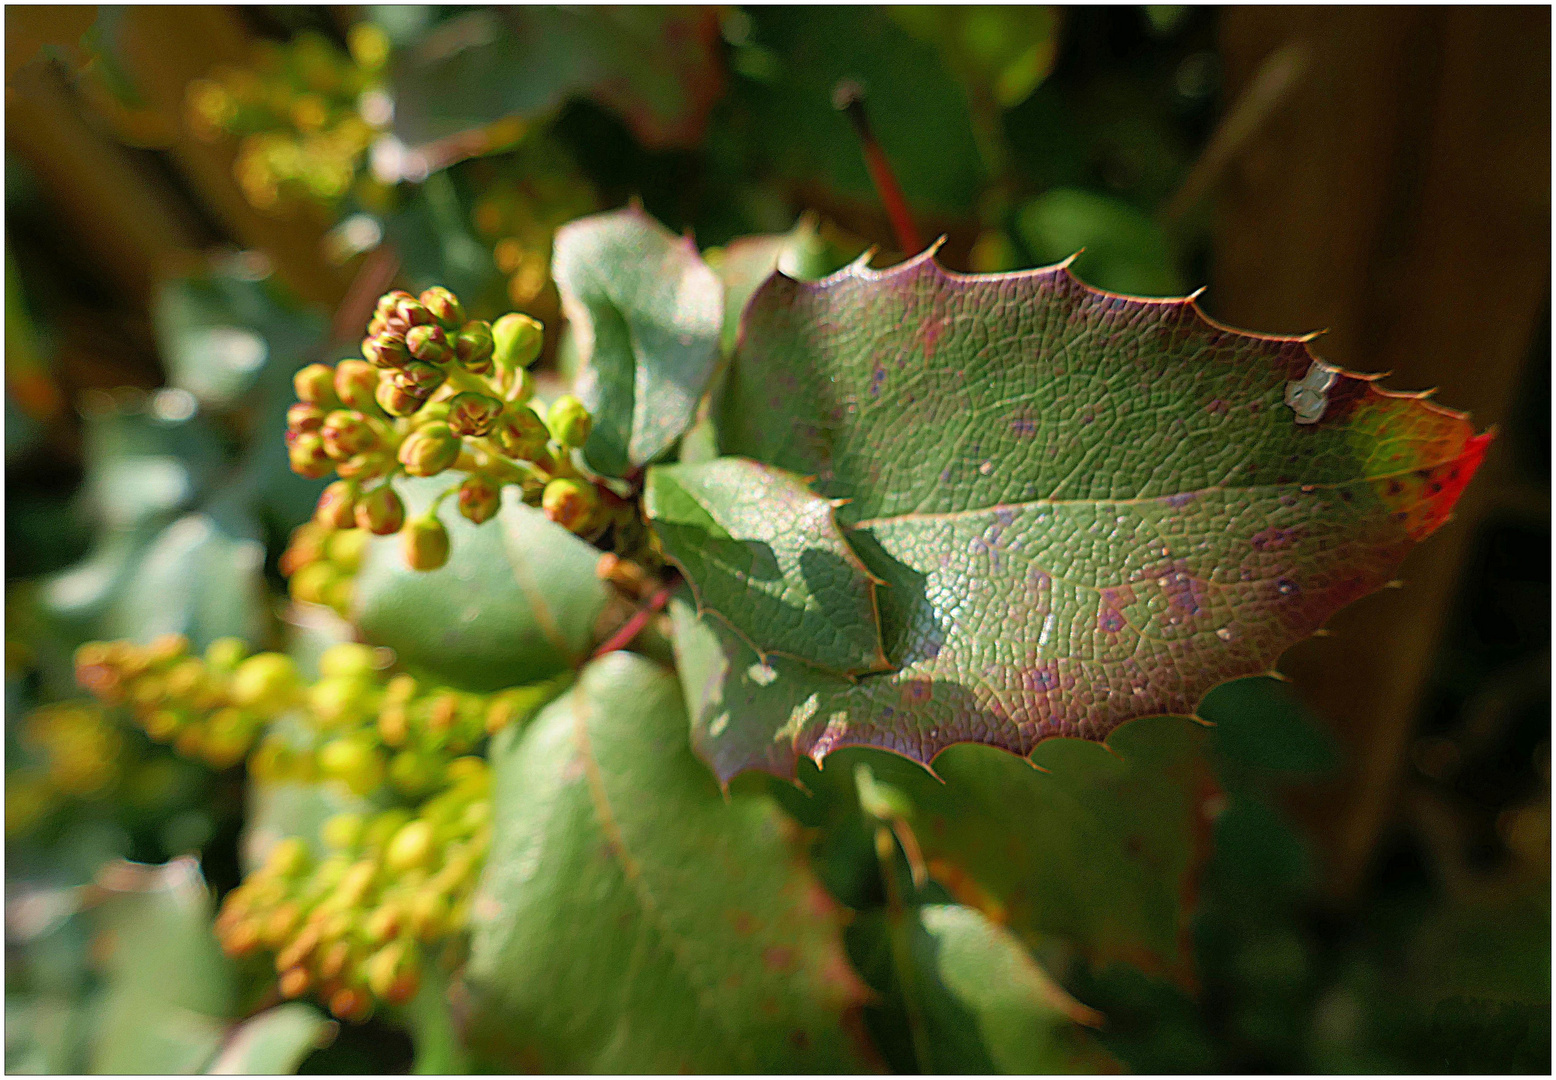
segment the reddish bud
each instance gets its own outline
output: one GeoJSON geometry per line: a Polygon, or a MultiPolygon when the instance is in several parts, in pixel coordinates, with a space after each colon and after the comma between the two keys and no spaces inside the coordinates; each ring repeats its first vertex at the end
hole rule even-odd
{"type": "Polygon", "coordinates": [[[379,437],[365,416],[354,410],[341,409],[331,412],[326,418],[320,432],[328,455],[340,462],[378,447],[379,437]]]}
{"type": "Polygon", "coordinates": [[[362,342],[362,354],[372,365],[379,368],[394,369],[403,367],[411,358],[403,337],[393,336],[387,331],[366,339],[362,342]]]}
{"type": "Polygon", "coordinates": [[[542,509],[552,521],[576,533],[581,533],[589,527],[599,502],[598,496],[593,487],[577,480],[566,478],[558,478],[548,483],[542,496],[542,509]]]}
{"type": "Polygon", "coordinates": [[[458,508],[461,515],[478,525],[490,519],[500,507],[501,497],[499,486],[485,476],[473,475],[468,477],[461,483],[457,494],[458,508]]]}
{"type": "Polygon", "coordinates": [[[519,407],[504,414],[493,428],[493,436],[506,455],[519,460],[533,461],[543,452],[550,437],[549,430],[539,416],[529,407],[519,407]]]}
{"type": "Polygon", "coordinates": [[[491,370],[494,344],[491,327],[485,321],[472,321],[459,331],[454,340],[455,357],[463,368],[477,374],[483,374],[491,370]]]}
{"type": "Polygon", "coordinates": [[[457,395],[449,402],[448,424],[455,434],[466,436],[482,436],[491,431],[503,409],[503,404],[500,400],[475,392],[465,392],[457,395]]]}
{"type": "Polygon", "coordinates": [[[355,523],[357,527],[377,535],[388,535],[399,531],[404,523],[405,511],[403,503],[397,493],[387,483],[358,498],[355,507],[355,523]]]}
{"type": "Polygon", "coordinates": [[[332,464],[329,456],[326,452],[323,438],[316,432],[306,432],[299,435],[288,449],[290,468],[300,475],[311,478],[321,478],[331,472],[332,464]]]}
{"type": "Polygon", "coordinates": [[[402,369],[394,372],[392,377],[396,385],[409,392],[420,394],[424,397],[429,395],[446,380],[446,372],[431,364],[419,361],[411,361],[402,369]]]}
{"type": "Polygon", "coordinates": [[[420,296],[420,302],[443,328],[451,332],[457,331],[464,321],[464,314],[462,306],[456,296],[449,290],[440,286],[435,286],[424,291],[420,296]]]}
{"type": "Polygon", "coordinates": [[[396,381],[386,377],[381,379],[375,394],[375,399],[380,407],[391,416],[406,417],[416,412],[426,400],[427,395],[402,388],[396,381]]]}
{"type": "Polygon", "coordinates": [[[418,360],[433,364],[446,364],[454,356],[446,335],[439,325],[414,325],[406,333],[405,344],[411,355],[418,360]]]}
{"type": "Polygon", "coordinates": [[[460,438],[452,432],[448,424],[437,422],[420,427],[401,444],[397,458],[408,473],[414,476],[433,476],[454,465],[458,459],[462,446],[460,438]]]}
{"type": "Polygon", "coordinates": [[[366,413],[372,412],[374,408],[374,396],[379,380],[377,372],[372,365],[362,360],[342,360],[336,367],[334,383],[336,395],[348,407],[366,413]]]}
{"type": "Polygon", "coordinates": [[[392,318],[397,319],[408,329],[418,325],[426,325],[432,323],[434,319],[430,311],[418,300],[412,297],[407,297],[396,304],[392,318]]]}
{"type": "Polygon", "coordinates": [[[296,434],[308,431],[317,431],[322,425],[327,412],[319,406],[308,402],[299,402],[289,407],[287,414],[287,426],[289,432],[296,434]]]}
{"type": "Polygon", "coordinates": [[[355,526],[356,485],[349,480],[339,480],[328,485],[321,495],[316,508],[314,518],[321,523],[336,529],[349,529],[355,526]]]}

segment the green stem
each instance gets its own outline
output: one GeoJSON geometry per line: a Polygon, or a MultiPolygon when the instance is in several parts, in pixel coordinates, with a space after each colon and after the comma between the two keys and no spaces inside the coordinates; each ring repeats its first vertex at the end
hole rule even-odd
{"type": "Polygon", "coordinates": [[[405,1009],[414,1044],[413,1073],[419,1075],[462,1074],[469,1072],[469,1063],[463,1049],[447,1000],[448,980],[436,963],[425,964],[421,988],[405,1009]]]}
{"type": "Polygon", "coordinates": [[[916,1064],[920,1073],[928,1072],[931,1061],[926,1027],[916,996],[916,982],[912,956],[912,911],[904,900],[896,856],[897,844],[889,828],[881,824],[876,831],[876,848],[887,895],[887,912],[892,956],[905,1013],[911,1035],[916,1064]]]}

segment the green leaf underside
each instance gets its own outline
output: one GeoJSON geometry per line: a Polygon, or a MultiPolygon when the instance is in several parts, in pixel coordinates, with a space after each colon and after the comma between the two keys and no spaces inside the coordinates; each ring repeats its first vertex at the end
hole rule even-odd
{"type": "Polygon", "coordinates": [[[538,1071],[601,1072],[857,1071],[861,1065],[844,1023],[864,994],[842,951],[839,910],[790,843],[787,819],[765,795],[725,800],[686,744],[686,718],[674,677],[643,658],[618,651],[586,666],[573,690],[547,708],[523,734],[504,732],[493,747],[495,835],[485,873],[472,907],[470,1039],[476,1053],[538,1071]]]}
{"type": "Polygon", "coordinates": [[[232,1031],[215,1059],[205,1071],[212,1075],[273,1075],[294,1073],[307,1055],[327,1037],[333,1023],[311,1006],[300,1002],[289,1002],[268,1009],[243,1022],[232,1031]]]}
{"type": "Polygon", "coordinates": [[[877,578],[886,652],[896,671],[846,683],[812,670],[750,673],[726,664],[727,686],[695,695],[739,705],[709,719],[701,746],[723,779],[749,766],[792,775],[796,753],[820,758],[840,744],[880,745],[925,763],[957,741],[987,742],[1023,754],[1055,734],[1099,739],[1128,718],[1164,713],[1189,714],[1214,684],[1268,670],[1281,651],[1319,627],[1337,609],[1386,583],[1410,547],[1440,525],[1478,465],[1487,442],[1458,414],[1315,361],[1302,338],[1259,337],[1212,325],[1190,301],[1145,301],[1092,291],[1060,267],[1011,274],[962,276],[942,270],[928,253],[881,273],[859,263],[815,284],[774,275],[751,300],[718,415],[720,448],[815,479],[818,494],[851,500],[837,514],[852,545],[877,578]]]}
{"type": "MultiPolygon", "coordinates": [[[[541,681],[581,662],[594,644],[595,626],[609,599],[609,588],[595,574],[599,551],[523,503],[516,488],[508,487],[499,516],[477,527],[460,515],[452,495],[441,504],[438,516],[450,535],[450,559],[444,567],[428,572],[411,570],[405,563],[399,535],[375,538],[369,544],[354,588],[354,620],[369,642],[395,649],[402,663],[421,669],[460,688],[483,692],[541,681]]],[[[410,517],[420,514],[440,492],[458,483],[448,476],[395,481],[410,517]]]]}
{"type": "Polygon", "coordinates": [[[647,464],[668,449],[690,425],[717,360],[723,316],[723,286],[689,239],[677,237],[636,207],[581,218],[556,231],[552,272],[583,363],[578,393],[595,417],[585,453],[592,467],[603,473],[619,476],[647,464]]]}
{"type": "Polygon", "coordinates": [[[682,569],[696,593],[701,611],[715,614],[763,656],[779,654],[803,660],[833,673],[849,675],[887,669],[876,610],[875,583],[836,527],[833,503],[810,492],[798,478],[746,459],[722,458],[703,464],[654,467],[648,475],[644,506],[668,556],[682,569]]]}

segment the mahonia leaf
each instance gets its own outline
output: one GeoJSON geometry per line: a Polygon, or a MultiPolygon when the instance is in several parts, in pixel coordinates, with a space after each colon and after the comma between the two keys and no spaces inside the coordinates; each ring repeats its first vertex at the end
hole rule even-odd
{"type": "Polygon", "coordinates": [[[783,654],[845,676],[888,668],[882,646],[875,597],[876,583],[845,540],[834,519],[834,503],[810,492],[797,477],[746,459],[722,458],[703,464],[657,466],[648,473],[644,507],[667,554],[682,569],[697,595],[700,610],[716,614],[761,655],[783,654]]]}
{"type": "Polygon", "coordinates": [[[553,272],[582,363],[578,393],[595,417],[584,453],[595,470],[617,477],[648,463],[669,448],[690,424],[717,362],[723,314],[723,286],[689,239],[676,237],[637,207],[580,218],[556,231],[553,272]]]}
{"type": "Polygon", "coordinates": [[[725,798],[686,744],[686,717],[675,677],[642,657],[616,651],[584,667],[575,686],[522,732],[503,732],[494,744],[493,836],[490,857],[472,906],[470,1043],[485,1060],[542,1072],[858,1072],[863,1062],[847,1023],[866,993],[843,951],[841,910],[816,880],[793,841],[792,824],[765,794],[725,798]]]}
{"type": "MultiPolygon", "coordinates": [[[[415,571],[406,564],[399,534],[371,539],[353,590],[353,619],[369,642],[395,649],[402,662],[466,690],[484,692],[541,681],[580,663],[595,643],[597,624],[606,614],[612,590],[596,574],[599,551],[523,503],[518,489],[509,486],[497,518],[477,527],[459,514],[453,499],[444,500],[437,514],[451,537],[449,562],[435,571],[415,571]]],[[[397,480],[395,485],[411,515],[420,514],[450,483],[448,476],[397,480]]]]}
{"type": "Polygon", "coordinates": [[[887,656],[897,670],[841,686],[820,681],[765,696],[793,698],[790,708],[750,707],[751,687],[728,688],[704,746],[722,777],[749,766],[792,774],[793,751],[819,758],[841,744],[881,745],[927,764],[947,744],[979,740],[1023,754],[1055,734],[1100,739],[1127,719],[1161,713],[1191,714],[1210,687],[1269,669],[1280,653],[1321,626],[1337,609],[1386,583],[1410,548],[1441,525],[1483,457],[1490,434],[1476,435],[1465,416],[1319,361],[1302,338],[1263,337],[1216,326],[1189,300],[1147,301],[1090,290],[1063,267],[971,277],[942,270],[928,253],[881,273],[859,263],[815,284],[774,275],[750,301],[718,416],[721,449],[815,478],[819,495],[850,500],[837,516],[865,564],[888,585],[878,592],[887,656]]]}

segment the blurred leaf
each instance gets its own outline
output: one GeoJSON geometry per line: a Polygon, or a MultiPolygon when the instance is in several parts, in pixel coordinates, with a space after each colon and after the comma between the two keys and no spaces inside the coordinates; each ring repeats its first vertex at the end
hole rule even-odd
{"type": "Polygon", "coordinates": [[[964,5],[940,7],[924,5],[891,7],[891,16],[917,39],[938,48],[948,69],[1004,109],[1022,103],[1049,74],[1058,55],[1058,13],[1054,7],[1042,5],[964,5]]]}
{"type": "Polygon", "coordinates": [[[200,1071],[220,1047],[235,998],[234,973],[211,931],[212,902],[194,859],[183,859],[155,868],[122,863],[105,871],[111,889],[124,882],[98,909],[108,949],[105,964],[105,991],[99,1006],[91,1048],[91,1071],[99,1073],[188,1073],[200,1071]]]}
{"type": "Polygon", "coordinates": [[[188,391],[205,407],[220,410],[236,406],[263,375],[271,382],[286,384],[325,330],[322,318],[283,297],[276,283],[242,270],[242,263],[235,259],[203,275],[170,279],[159,286],[153,301],[153,324],[170,385],[188,391]]]}
{"type": "Polygon", "coordinates": [[[716,13],[709,7],[630,8],[534,6],[473,11],[448,20],[394,58],[392,76],[396,99],[395,131],[412,146],[449,138],[512,116],[533,120],[549,114],[574,95],[588,95],[620,113],[642,145],[655,149],[696,146],[722,85],[716,13]]]}
{"type": "Polygon", "coordinates": [[[719,618],[764,656],[778,652],[838,674],[859,674],[886,669],[875,600],[876,582],[854,554],[837,525],[832,503],[811,493],[798,478],[744,458],[721,458],[704,464],[656,466],[649,472],[643,507],[668,556],[681,569],[694,590],[699,610],[719,618]]]}
{"type": "Polygon", "coordinates": [[[202,418],[192,411],[157,407],[163,399],[177,406],[178,398],[154,399],[152,409],[132,403],[86,413],[83,455],[87,467],[81,496],[90,514],[109,527],[130,526],[157,519],[166,520],[207,488],[221,466],[222,454],[215,435],[202,418]]]}
{"type": "Polygon", "coordinates": [[[1211,745],[1216,753],[1238,764],[1282,772],[1323,773],[1338,765],[1338,751],[1332,738],[1290,688],[1271,678],[1236,679],[1212,690],[1201,704],[1198,715],[1214,724],[1211,745]]]}
{"type": "Polygon", "coordinates": [[[557,230],[554,246],[553,272],[583,365],[577,391],[595,417],[585,452],[592,467],[608,475],[621,476],[657,458],[689,427],[717,360],[723,312],[722,286],[689,239],[676,237],[637,207],[581,218],[557,230]]]}
{"type": "MultiPolygon", "coordinates": [[[[369,805],[364,800],[350,796],[339,783],[321,783],[311,784],[251,781],[246,788],[245,822],[239,845],[240,861],[246,874],[261,867],[274,845],[287,837],[300,837],[310,845],[316,858],[323,859],[328,853],[321,837],[322,824],[338,813],[365,811],[369,805]]],[[[300,731],[300,724],[281,721],[283,727],[300,731]]]]}
{"type": "MultiPolygon", "coordinates": [[[[398,536],[374,538],[368,546],[354,589],[354,620],[370,642],[397,650],[401,663],[425,670],[453,685],[479,692],[541,681],[581,662],[595,642],[595,628],[611,592],[595,573],[600,552],[523,503],[517,490],[509,486],[498,518],[476,527],[459,514],[452,498],[444,502],[438,513],[451,538],[451,557],[444,567],[427,573],[407,568],[398,536]]],[[[411,517],[425,509],[452,481],[446,476],[395,482],[411,517]]]]}
{"type": "Polygon", "coordinates": [[[910,909],[896,922],[880,910],[859,920],[849,931],[850,942],[869,934],[900,939],[874,947],[883,960],[897,952],[892,962],[876,964],[883,983],[876,988],[903,1000],[906,1025],[917,1054],[928,1057],[915,1063],[922,1072],[941,1074],[1009,1074],[1105,1072],[1118,1068],[1077,1028],[1077,1019],[1096,1024],[1101,1018],[1077,1002],[1043,970],[1014,936],[973,908],[952,904],[932,904],[910,909]]]}
{"type": "Polygon", "coordinates": [[[11,1074],[76,1074],[85,1071],[84,1046],[87,1034],[87,1011],[81,1001],[59,994],[21,994],[13,992],[8,988],[5,1003],[5,1071],[11,1074]]]}
{"type": "Polygon", "coordinates": [[[205,1071],[213,1075],[288,1074],[295,1072],[307,1055],[329,1038],[336,1026],[311,1006],[298,1002],[289,1002],[266,1010],[236,1026],[231,1032],[216,1058],[205,1071]]]}
{"type": "Polygon", "coordinates": [[[783,175],[800,180],[821,179],[844,195],[874,202],[875,191],[865,167],[859,141],[845,116],[831,105],[837,83],[847,78],[862,85],[871,125],[909,201],[917,209],[962,213],[973,209],[986,178],[964,90],[943,67],[936,49],[913,38],[881,8],[821,5],[812,7],[753,7],[747,13],[755,27],[750,40],[770,57],[764,82],[751,89],[751,130],[761,133],[759,147],[783,175]]]}
{"type": "Polygon", "coordinates": [[[799,280],[816,280],[845,265],[848,259],[839,257],[818,232],[815,218],[807,214],[787,233],[740,237],[729,242],[720,252],[714,267],[724,287],[724,313],[721,346],[726,354],[733,351],[738,337],[740,318],[747,303],[758,287],[775,271],[799,280]]]}
{"type": "Polygon", "coordinates": [[[1071,265],[1076,275],[1094,287],[1134,296],[1182,296],[1185,290],[1173,266],[1171,250],[1165,235],[1149,217],[1121,200],[1076,189],[1052,190],[1026,205],[1017,216],[1017,231],[1033,257],[1043,264],[1055,263],[1080,253],[1071,265]]]}
{"type": "Polygon", "coordinates": [[[785,817],[767,797],[746,795],[727,801],[685,744],[686,719],[674,677],[641,657],[616,651],[585,667],[577,684],[522,732],[504,731],[493,748],[495,829],[490,857],[472,907],[472,943],[467,977],[472,989],[472,1046],[505,1068],[544,1071],[745,1072],[858,1071],[862,1064],[843,1029],[844,1013],[859,1004],[863,990],[844,957],[837,909],[789,843],[785,817]]]}

